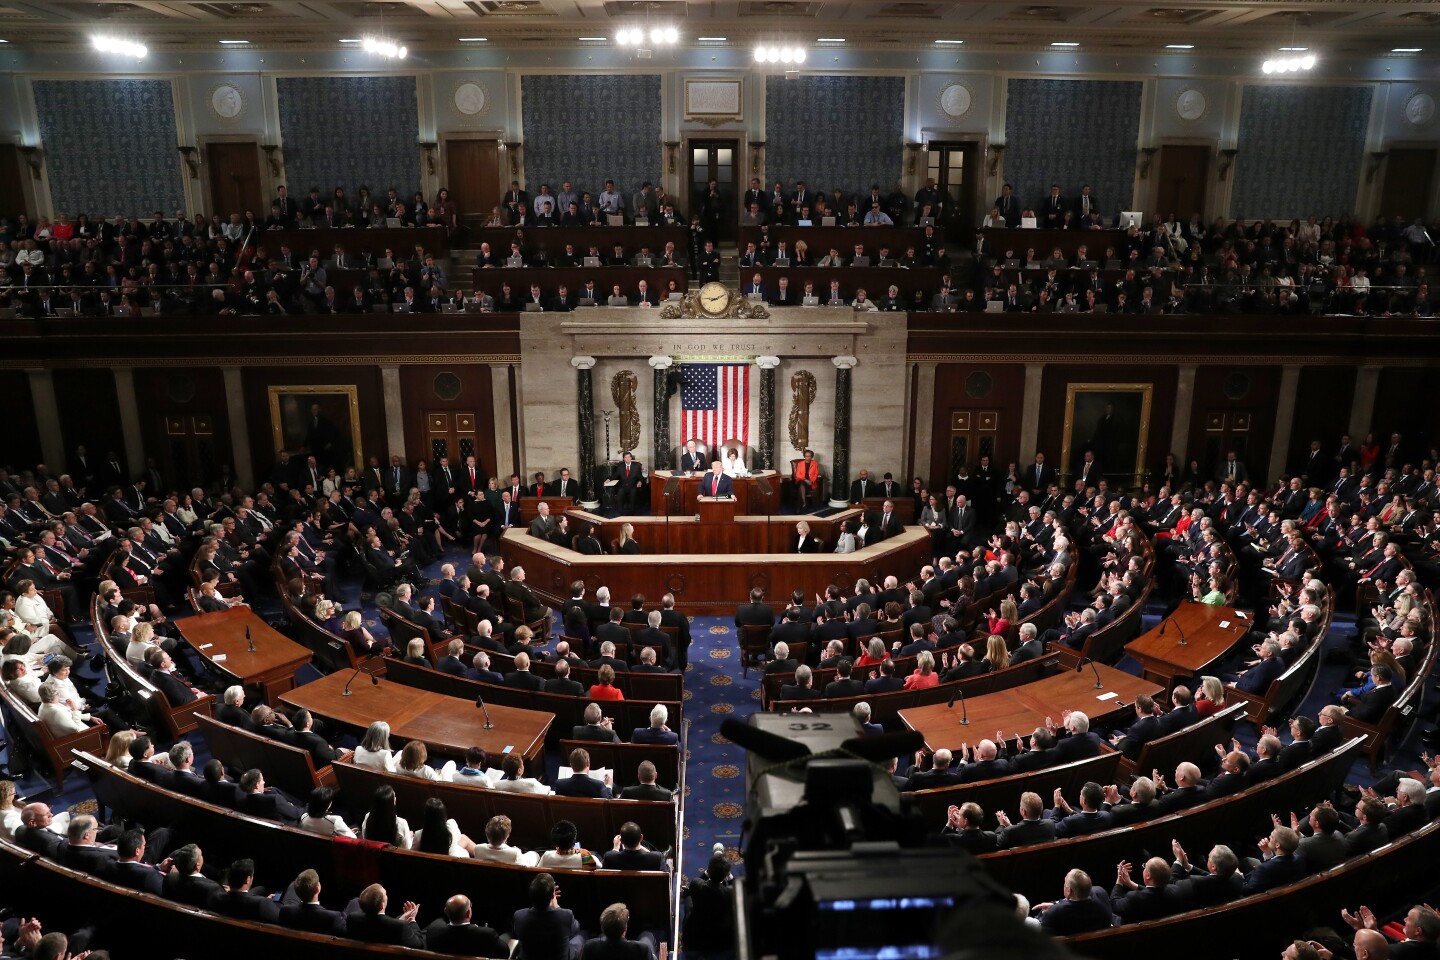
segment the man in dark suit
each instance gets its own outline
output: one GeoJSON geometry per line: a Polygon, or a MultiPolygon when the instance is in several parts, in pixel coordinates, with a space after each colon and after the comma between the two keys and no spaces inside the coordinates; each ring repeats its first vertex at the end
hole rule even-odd
{"type": "Polygon", "coordinates": [[[759,625],[772,626],[775,622],[774,608],[763,602],[765,595],[763,589],[757,587],[751,590],[749,603],[738,606],[735,615],[735,624],[737,628],[743,630],[746,625],[759,625]]]}
{"type": "Polygon", "coordinates": [[[699,451],[696,442],[692,440],[686,444],[686,448],[680,459],[680,468],[683,473],[697,473],[706,469],[708,463],[705,454],[699,451]]]}
{"type": "Polygon", "coordinates": [[[1117,732],[1112,738],[1112,744],[1128,759],[1133,760],[1137,759],[1144,745],[1163,736],[1161,713],[1154,702],[1153,698],[1145,694],[1139,694],[1134,702],[1135,720],[1123,733],[1117,732]]]}
{"type": "Polygon", "coordinates": [[[656,871],[666,869],[666,860],[663,854],[643,846],[643,836],[640,826],[631,820],[623,824],[616,838],[613,849],[605,853],[602,860],[602,866],[606,869],[636,871],[656,871]]]}
{"type": "Polygon", "coordinates": [[[287,928],[342,937],[346,931],[346,917],[342,912],[330,910],[321,905],[319,898],[321,886],[318,874],[311,868],[300,873],[282,898],[279,923],[287,928]]]}
{"type": "Polygon", "coordinates": [[[673,799],[672,792],[657,784],[657,771],[653,762],[646,760],[638,764],[637,773],[638,784],[623,789],[621,793],[621,799],[634,800],[669,801],[673,799]]]}
{"type": "Polygon", "coordinates": [[[265,923],[274,923],[278,921],[280,906],[269,897],[256,894],[251,891],[254,874],[254,861],[250,859],[235,860],[227,869],[225,888],[211,896],[209,907],[211,911],[234,919],[265,923]]]}
{"type": "Polygon", "coordinates": [[[95,875],[103,875],[112,868],[117,853],[116,848],[99,844],[97,840],[99,825],[95,817],[87,815],[77,815],[71,819],[67,829],[67,842],[61,846],[61,862],[74,869],[95,875]]]}
{"type": "Polygon", "coordinates": [[[953,755],[950,750],[942,748],[934,752],[930,769],[912,772],[907,782],[906,790],[913,791],[953,785],[960,783],[960,771],[952,766],[953,755]]]}
{"type": "Polygon", "coordinates": [[[1088,874],[1077,868],[1067,873],[1064,883],[1064,899],[1053,903],[1037,905],[1044,910],[1038,918],[1042,929],[1054,936],[1074,934],[1107,928],[1113,925],[1114,917],[1109,898],[1104,890],[1094,887],[1088,874]]]}
{"type": "Polygon", "coordinates": [[[1184,909],[1183,902],[1171,883],[1172,875],[1170,864],[1161,857],[1153,857],[1144,864],[1141,883],[1137,883],[1132,876],[1129,862],[1122,862],[1117,872],[1117,880],[1111,892],[1112,906],[1115,915],[1125,922],[1140,922],[1168,916],[1184,909]]]}
{"type": "Polygon", "coordinates": [[[508,958],[510,954],[508,946],[491,927],[478,925],[472,921],[472,903],[466,895],[456,894],[446,901],[443,915],[432,922],[424,931],[424,943],[427,950],[446,954],[495,958],[508,958]]]}
{"type": "Polygon", "coordinates": [[[1377,663],[1371,670],[1371,677],[1375,686],[1358,697],[1349,694],[1342,703],[1348,707],[1350,717],[1361,722],[1374,724],[1379,721],[1387,709],[1395,703],[1401,690],[1392,684],[1393,674],[1389,666],[1377,663]]]}
{"type": "Polygon", "coordinates": [[[117,841],[116,858],[103,878],[122,886],[157,896],[161,895],[163,875],[157,867],[143,861],[146,845],[144,832],[138,828],[127,830],[117,841]]]}
{"type": "Polygon", "coordinates": [[[554,664],[554,676],[546,680],[543,688],[544,692],[577,697],[583,696],[585,692],[584,686],[577,681],[570,678],[571,664],[568,660],[561,659],[554,664]]]}
{"type": "Polygon", "coordinates": [[[607,743],[619,742],[618,736],[613,729],[613,721],[603,717],[603,711],[599,704],[592,702],[586,706],[583,716],[584,724],[572,727],[571,739],[607,743]]]}
{"type": "Polygon", "coordinates": [[[284,797],[272,790],[267,790],[262,771],[253,768],[242,774],[239,784],[243,796],[241,812],[263,819],[283,821],[289,823],[298,823],[302,812],[299,808],[284,797]]]}
{"type": "Polygon", "coordinates": [[[1264,695],[1273,681],[1285,671],[1285,663],[1281,657],[1279,643],[1273,640],[1267,640],[1262,643],[1260,651],[1260,662],[1232,679],[1232,685],[1242,691],[1257,695],[1264,695]]]}
{"type": "Polygon", "coordinates": [[[1097,734],[1089,729],[1089,717],[1078,711],[1073,711],[1063,720],[1067,736],[1057,736],[1055,749],[1057,762],[1068,762],[1093,756],[1101,752],[1103,743],[1097,734]]]}
{"type": "Polygon", "coordinates": [[[1050,484],[1055,481],[1055,469],[1047,464],[1044,453],[1036,451],[1034,463],[1022,471],[1019,478],[1026,488],[1036,497],[1042,496],[1050,484]]]}
{"type": "MultiPolygon", "coordinates": [[[[778,698],[782,701],[805,701],[822,699],[823,695],[820,691],[815,690],[813,686],[813,673],[808,665],[794,666],[794,660],[779,660],[771,662],[787,665],[794,671],[794,679],[792,683],[782,684],[778,698]]],[[[782,668],[773,672],[780,673],[790,672],[782,668]]]]}
{"type": "Polygon", "coordinates": [[[1048,843],[1055,839],[1056,822],[1043,816],[1043,800],[1036,792],[1026,792],[1021,795],[1019,809],[1021,820],[1013,824],[1003,810],[997,811],[996,816],[999,827],[996,834],[997,849],[1008,849],[1040,843],[1048,843]]]}
{"type": "Polygon", "coordinates": [[[622,457],[622,461],[613,468],[611,476],[617,483],[616,492],[618,501],[622,508],[633,509],[642,498],[641,492],[645,484],[645,477],[641,465],[635,461],[632,452],[626,451],[622,457]]]}
{"type": "Polygon", "coordinates": [[[879,485],[870,478],[868,470],[862,468],[859,472],[856,480],[852,482],[850,489],[850,503],[858,504],[867,498],[879,495],[879,485]]]}
{"type": "Polygon", "coordinates": [[[385,912],[388,902],[388,894],[382,885],[376,883],[368,886],[362,891],[358,899],[358,911],[346,913],[346,937],[370,943],[397,945],[414,948],[424,948],[424,940],[415,918],[419,909],[418,903],[405,902],[399,917],[390,917],[385,912]]]}
{"type": "Polygon", "coordinates": [[[511,929],[525,956],[546,957],[578,957],[583,943],[583,935],[573,913],[558,906],[558,891],[553,877],[548,872],[535,875],[528,888],[531,906],[516,911],[512,919],[511,929]]]}
{"type": "Polygon", "coordinates": [[[892,692],[905,688],[903,679],[895,676],[893,662],[890,658],[880,664],[878,668],[878,675],[865,680],[863,692],[866,695],[872,695],[892,692]]]}
{"type": "Polygon", "coordinates": [[[1016,228],[1020,226],[1021,209],[1019,199],[1014,195],[1012,185],[1006,182],[1002,187],[1002,194],[995,199],[993,206],[997,208],[1007,227],[1016,228]]]}
{"type": "Polygon", "coordinates": [[[204,876],[201,870],[203,866],[203,854],[196,844],[186,844],[171,854],[171,869],[162,882],[162,893],[167,899],[202,909],[207,908],[211,897],[222,889],[220,884],[204,876]]]}
{"type": "Polygon", "coordinates": [[[895,511],[893,501],[887,499],[882,508],[869,528],[869,534],[867,538],[867,544],[873,544],[897,535],[903,531],[903,524],[895,511]]]}
{"type": "Polygon", "coordinates": [[[711,463],[711,473],[702,479],[699,493],[700,497],[721,498],[734,497],[733,480],[722,472],[722,463],[717,460],[711,463]]]}
{"type": "Polygon", "coordinates": [[[1086,782],[1079,792],[1080,811],[1073,810],[1063,797],[1057,794],[1056,805],[1048,814],[1049,819],[1056,821],[1056,835],[1058,839],[1093,834],[1110,828],[1112,821],[1111,812],[1104,810],[1104,793],[1098,783],[1086,782]]]}
{"type": "Polygon", "coordinates": [[[1297,856],[1300,839],[1299,834],[1289,827],[1275,826],[1267,838],[1261,840],[1259,846],[1263,859],[1244,876],[1243,889],[1244,895],[1250,895],[1295,882],[1304,876],[1304,869],[1297,856]]]}
{"type": "Polygon", "coordinates": [[[544,679],[530,671],[530,656],[523,651],[514,655],[514,670],[506,674],[504,681],[505,686],[522,690],[539,691],[544,688],[544,679]]]}
{"type": "Polygon", "coordinates": [[[461,657],[465,648],[464,641],[460,639],[454,639],[448,644],[446,654],[436,661],[436,669],[445,674],[458,677],[465,677],[469,676],[469,670],[461,657]]]}
{"type": "Polygon", "coordinates": [[[688,662],[688,648],[691,642],[689,618],[675,609],[675,598],[673,593],[666,593],[662,599],[661,620],[660,624],[662,628],[673,629],[675,633],[675,655],[674,662],[676,669],[683,673],[686,669],[688,662]]]}
{"type": "Polygon", "coordinates": [[[554,785],[554,793],[561,796],[612,799],[612,790],[609,774],[604,781],[590,775],[590,758],[588,752],[582,748],[575,748],[570,755],[570,765],[572,772],[571,776],[558,779],[554,785]]]}
{"type": "Polygon", "coordinates": [[[865,686],[862,681],[852,678],[853,662],[847,657],[840,660],[836,666],[836,678],[826,685],[823,695],[825,699],[863,695],[865,686]]]}

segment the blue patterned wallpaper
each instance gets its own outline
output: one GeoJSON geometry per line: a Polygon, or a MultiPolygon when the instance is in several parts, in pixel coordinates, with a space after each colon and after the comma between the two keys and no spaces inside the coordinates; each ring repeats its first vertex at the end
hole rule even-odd
{"type": "Polygon", "coordinates": [[[1249,219],[1270,216],[1279,218],[1336,216],[1353,208],[1362,163],[1373,89],[1365,86],[1333,86],[1250,85],[1243,88],[1230,215],[1249,219]]]}
{"type": "Polygon", "coordinates": [[[331,196],[334,186],[343,186],[352,198],[362,183],[381,196],[392,186],[407,200],[420,186],[419,128],[416,79],[412,76],[278,78],[277,92],[287,187],[292,198],[304,198],[311,186],[318,186],[323,196],[331,196]]]}
{"type": "Polygon", "coordinates": [[[32,87],[55,212],[109,217],[117,214],[146,216],[163,209],[168,215],[185,204],[171,83],[167,80],[34,80],[32,87]]]}
{"type": "Polygon", "coordinates": [[[525,75],[520,79],[526,189],[535,194],[541,183],[550,183],[553,193],[568,178],[578,192],[589,191],[597,199],[607,179],[613,179],[628,208],[631,196],[644,181],[659,182],[662,172],[661,79],[659,75],[525,75]]]}
{"type": "Polygon", "coordinates": [[[866,193],[873,182],[888,191],[902,174],[904,133],[904,78],[898,77],[842,76],[802,76],[795,79],[766,76],[766,161],[764,182],[768,185],[778,179],[791,191],[796,180],[804,180],[810,190],[831,193],[838,188],[848,193],[866,193]]]}
{"type": "Polygon", "coordinates": [[[1142,85],[1139,81],[1103,81],[1010,79],[1007,87],[1005,175],[1024,205],[1038,206],[1054,182],[1060,184],[1062,196],[1073,199],[1088,182],[1104,213],[1111,216],[1132,204],[1142,85]]]}

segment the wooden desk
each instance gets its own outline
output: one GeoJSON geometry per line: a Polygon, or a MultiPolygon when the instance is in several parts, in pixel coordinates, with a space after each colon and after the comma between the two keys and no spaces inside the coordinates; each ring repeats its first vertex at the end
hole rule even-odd
{"type": "Polygon", "coordinates": [[[236,679],[241,685],[261,687],[265,702],[270,703],[294,687],[296,670],[312,661],[312,653],[309,649],[288,639],[247,608],[238,607],[225,611],[201,614],[176,621],[182,636],[210,666],[236,679]],[[256,652],[250,653],[246,637],[248,626],[256,652]],[[225,660],[217,661],[216,656],[223,656],[225,660]]]}
{"type": "Polygon", "coordinates": [[[1126,645],[1126,653],[1140,663],[1143,676],[1170,687],[1179,679],[1197,676],[1208,666],[1224,655],[1253,625],[1253,620],[1238,617],[1233,607],[1184,602],[1161,624],[1126,645]]]}
{"type": "Polygon", "coordinates": [[[795,537],[797,521],[803,519],[810,525],[812,534],[832,552],[844,520],[855,520],[858,528],[860,513],[859,509],[848,509],[825,517],[771,516],[738,516],[730,523],[717,525],[697,520],[693,513],[667,518],[663,516],[626,516],[608,518],[581,510],[568,511],[573,531],[581,522],[596,526],[596,535],[607,548],[610,540],[618,539],[622,524],[629,523],[634,527],[633,535],[644,554],[747,553],[786,553],[795,537]]]}
{"type": "Polygon", "coordinates": [[[985,257],[1001,258],[1008,249],[1014,251],[1017,257],[1023,258],[1025,251],[1033,248],[1043,260],[1057,247],[1069,257],[1073,258],[1079,246],[1085,245],[1089,256],[1103,265],[1105,249],[1112,246],[1120,250],[1126,235],[1124,230],[1076,230],[1024,229],[1016,227],[980,230],[985,238],[985,257]]]}
{"type": "Polygon", "coordinates": [[[388,247],[396,258],[407,259],[413,256],[417,244],[440,260],[449,253],[449,236],[444,228],[436,226],[416,228],[405,227],[395,228],[331,228],[263,230],[256,234],[255,244],[264,248],[268,256],[279,256],[281,245],[288,245],[297,257],[307,257],[316,250],[322,262],[331,258],[336,244],[342,246],[348,255],[369,251],[378,259],[388,247]]]}
{"type": "MultiPolygon", "coordinates": [[[[931,559],[929,532],[911,526],[897,536],[847,555],[746,552],[742,549],[708,552],[687,537],[702,528],[693,524],[675,544],[676,549],[695,551],[670,555],[652,553],[650,543],[663,543],[664,517],[641,533],[637,518],[624,518],[637,524],[637,534],[648,553],[634,556],[590,556],[540,540],[512,527],[501,536],[500,547],[508,566],[522,565],[527,572],[527,584],[545,602],[556,608],[570,595],[569,584],[582,579],[591,589],[606,584],[614,597],[639,593],[656,598],[673,591],[680,611],[697,615],[730,615],[755,586],[763,586],[777,604],[797,588],[808,598],[834,584],[848,589],[860,577],[879,583],[890,573],[906,581],[931,559]]],[[[731,531],[766,530],[765,518],[738,518],[735,524],[713,528],[729,536],[731,531]]],[[[773,549],[788,550],[789,543],[775,530],[773,549]]],[[[792,534],[797,517],[776,518],[792,534]]],[[[671,520],[672,536],[682,521],[671,520]]]]}
{"type": "Polygon", "coordinates": [[[521,522],[527,525],[539,515],[539,505],[542,501],[548,503],[551,515],[557,517],[574,507],[577,497],[552,497],[536,498],[526,496],[519,501],[520,515],[521,522]]]}
{"type": "Polygon", "coordinates": [[[1132,708],[1117,706],[1121,702],[1131,706],[1139,694],[1155,695],[1164,691],[1160,686],[1111,667],[1098,664],[1103,690],[1095,690],[1095,674],[1087,667],[1080,671],[1066,670],[1039,681],[973,698],[965,704],[970,724],[961,725],[962,711],[958,703],[953,709],[942,703],[900,710],[898,715],[906,726],[921,733],[929,750],[944,748],[954,749],[965,743],[973,745],[982,739],[992,738],[998,729],[1008,738],[1016,734],[1028,734],[1050,717],[1059,726],[1063,710],[1079,710],[1089,716],[1093,730],[1098,721],[1132,708]],[[1096,698],[1112,693],[1118,695],[1102,701],[1096,698]]]}
{"type": "Polygon", "coordinates": [[[663,304],[669,281],[674,280],[682,293],[687,290],[688,280],[684,267],[671,268],[626,266],[602,266],[595,268],[554,268],[538,267],[479,269],[472,270],[472,287],[500,300],[504,283],[509,283],[513,295],[520,297],[528,295],[531,284],[538,284],[545,297],[554,297],[562,284],[566,286],[568,295],[578,300],[586,281],[593,280],[601,294],[596,306],[604,307],[613,286],[618,284],[625,296],[632,298],[637,294],[639,281],[643,279],[663,304]]]}
{"type": "Polygon", "coordinates": [[[498,756],[508,747],[526,759],[527,763],[539,757],[554,714],[497,705],[487,705],[494,728],[484,729],[484,714],[472,701],[390,682],[377,675],[378,685],[359,675],[350,686],[350,697],[341,696],[351,671],[338,672],[290,691],[280,699],[289,706],[306,708],[315,714],[363,731],[372,721],[383,720],[391,725],[393,744],[400,745],[409,740],[421,740],[431,749],[453,757],[462,757],[470,746],[480,746],[491,756],[498,756]]]}
{"type": "MultiPolygon", "coordinates": [[[[761,516],[778,513],[781,476],[775,470],[759,470],[746,477],[732,478],[736,501],[736,516],[761,516]],[[768,498],[760,493],[757,482],[762,477],[770,483],[771,492],[768,498]]],[[[677,500],[671,504],[671,516],[691,516],[699,512],[698,501],[704,474],[691,475],[664,470],[654,470],[650,475],[652,513],[663,517],[666,512],[664,487],[672,475],[679,475],[682,485],[676,496],[677,500]]]]}
{"type": "Polygon", "coordinates": [[[663,252],[667,242],[674,242],[678,259],[688,255],[688,226],[669,227],[663,226],[639,227],[632,225],[618,227],[602,226],[567,226],[539,227],[531,225],[524,228],[510,227],[476,229],[470,232],[470,245],[478,249],[482,242],[489,243],[493,254],[504,256],[518,236],[522,249],[528,254],[543,250],[551,257],[563,254],[567,244],[573,245],[577,256],[584,256],[593,243],[606,255],[611,253],[616,242],[621,244],[627,254],[632,256],[638,253],[642,245],[647,245],[658,258],[663,252]]]}

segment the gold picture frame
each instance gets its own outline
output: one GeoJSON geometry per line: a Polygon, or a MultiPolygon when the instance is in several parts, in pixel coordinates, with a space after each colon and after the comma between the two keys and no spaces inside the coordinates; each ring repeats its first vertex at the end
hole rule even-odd
{"type": "Polygon", "coordinates": [[[721,122],[742,120],[744,115],[744,80],[740,77],[720,77],[702,78],[686,78],[684,82],[684,114],[686,119],[721,122]]]}
{"type": "Polygon", "coordinates": [[[358,388],[354,385],[306,385],[268,386],[268,395],[272,433],[272,446],[276,452],[283,450],[300,457],[315,455],[322,470],[334,466],[341,474],[347,466],[363,467],[364,459],[358,404],[358,388]],[[317,433],[310,417],[316,405],[322,422],[317,433]],[[312,443],[319,445],[321,449],[311,450],[312,443]]]}
{"type": "Polygon", "coordinates": [[[1139,488],[1146,470],[1146,459],[1154,386],[1150,383],[1071,383],[1067,385],[1061,463],[1056,465],[1062,480],[1062,489],[1068,489],[1075,472],[1075,463],[1092,440],[1081,440],[1082,449],[1075,447],[1077,414],[1081,422],[1081,430],[1093,437],[1099,425],[1097,409],[1103,414],[1105,405],[1110,404],[1118,423],[1108,431],[1115,442],[1106,455],[1119,457],[1118,462],[1106,462],[1105,456],[1097,456],[1102,470],[1108,478],[1123,475],[1131,486],[1139,488]],[[1126,462],[1132,449],[1134,453],[1133,466],[1126,462]]]}

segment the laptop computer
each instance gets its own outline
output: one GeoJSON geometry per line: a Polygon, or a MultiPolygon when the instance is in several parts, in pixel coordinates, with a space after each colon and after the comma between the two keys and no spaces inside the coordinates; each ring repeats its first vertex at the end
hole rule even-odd
{"type": "MultiPolygon", "coordinates": [[[[813,226],[813,221],[809,219],[804,219],[797,221],[797,226],[804,227],[808,227],[813,226]]],[[[832,222],[828,223],[829,224],[822,223],[822,225],[833,226],[833,222],[834,218],[823,218],[832,222]]]]}
{"type": "Polygon", "coordinates": [[[1098,314],[1109,313],[1109,305],[1104,303],[1097,303],[1094,307],[1092,312],[1098,314]]]}
{"type": "Polygon", "coordinates": [[[617,214],[606,214],[606,222],[608,226],[617,227],[625,225],[623,215],[617,214]]]}
{"type": "Polygon", "coordinates": [[[379,270],[389,270],[394,268],[394,261],[390,258],[382,257],[377,259],[376,264],[376,268],[379,270]]]}
{"type": "Polygon", "coordinates": [[[897,261],[892,258],[885,258],[880,260],[879,260],[877,265],[880,267],[897,267],[897,261]]]}
{"type": "Polygon", "coordinates": [[[807,295],[802,298],[801,305],[803,307],[818,307],[819,303],[818,297],[811,295],[807,295]]]}
{"type": "MultiPolygon", "coordinates": [[[[821,225],[827,227],[834,227],[837,223],[837,218],[833,216],[825,216],[821,218],[821,225]]],[[[801,225],[811,225],[811,221],[801,221],[801,225]]]]}
{"type": "Polygon", "coordinates": [[[530,302],[526,302],[523,306],[523,312],[542,312],[543,307],[539,304],[532,301],[530,302]]]}
{"type": "Polygon", "coordinates": [[[1120,216],[1119,225],[1122,229],[1127,228],[1132,225],[1139,227],[1144,225],[1143,211],[1121,211],[1120,216]]]}
{"type": "Polygon", "coordinates": [[[638,218],[634,221],[634,225],[638,227],[646,227],[650,225],[648,218],[638,218]]]}
{"type": "Polygon", "coordinates": [[[635,260],[635,266],[640,267],[653,267],[653,258],[647,255],[648,256],[637,256],[635,260]]]}
{"type": "Polygon", "coordinates": [[[1011,258],[1004,261],[1003,267],[1007,269],[1017,269],[1021,268],[1021,261],[1017,258],[1011,258]]]}
{"type": "Polygon", "coordinates": [[[666,300],[668,302],[677,303],[682,301],[683,294],[677,291],[675,292],[671,292],[667,295],[666,300]]]}
{"type": "Polygon", "coordinates": [[[852,267],[869,267],[871,263],[869,256],[859,256],[853,258],[851,264],[852,267]]]}
{"type": "Polygon", "coordinates": [[[67,319],[72,318],[76,315],[76,311],[72,308],[57,308],[55,314],[58,318],[67,319]]]}
{"type": "Polygon", "coordinates": [[[997,300],[990,300],[986,302],[985,312],[990,313],[996,313],[1003,312],[1004,308],[1004,302],[997,300]]]}
{"type": "Polygon", "coordinates": [[[582,266],[586,268],[597,268],[601,266],[601,258],[590,256],[583,257],[582,266]]]}
{"type": "Polygon", "coordinates": [[[409,314],[414,312],[409,304],[403,303],[395,303],[391,305],[392,313],[401,314],[409,314]]]}
{"type": "Polygon", "coordinates": [[[746,299],[751,302],[762,302],[763,298],[762,294],[757,292],[751,292],[746,294],[746,299]]]}
{"type": "Polygon", "coordinates": [[[935,226],[935,217],[921,217],[919,224],[922,227],[931,226],[935,226]]]}
{"type": "Polygon", "coordinates": [[[506,259],[505,266],[511,268],[519,268],[523,266],[523,258],[519,256],[511,256],[506,259]]]}
{"type": "Polygon", "coordinates": [[[485,309],[483,302],[478,300],[471,300],[466,303],[464,313],[475,313],[490,312],[485,309]]]}
{"type": "Polygon", "coordinates": [[[402,222],[399,218],[391,217],[387,217],[384,222],[386,228],[393,229],[402,228],[402,222]]]}
{"type": "Polygon", "coordinates": [[[1098,266],[1098,261],[1091,259],[1087,259],[1079,262],[1076,264],[1076,268],[1088,270],[1098,266]]]}
{"type": "Polygon", "coordinates": [[[789,258],[778,258],[773,261],[771,265],[778,268],[787,268],[791,266],[791,262],[789,258]]]}
{"type": "Polygon", "coordinates": [[[1028,229],[1033,229],[1037,228],[1037,218],[1031,217],[1022,217],[1020,223],[1021,228],[1028,229]]]}
{"type": "Polygon", "coordinates": [[[389,313],[390,309],[389,305],[382,303],[374,303],[371,308],[373,313],[389,313]]]}
{"type": "Polygon", "coordinates": [[[589,298],[583,298],[577,301],[577,306],[582,307],[596,307],[596,300],[589,298]]]}
{"type": "Polygon", "coordinates": [[[625,307],[630,305],[628,299],[622,296],[610,296],[607,300],[607,306],[614,307],[625,307]]]}
{"type": "Polygon", "coordinates": [[[833,298],[828,300],[826,305],[830,307],[845,307],[849,305],[843,298],[833,298]]]}

